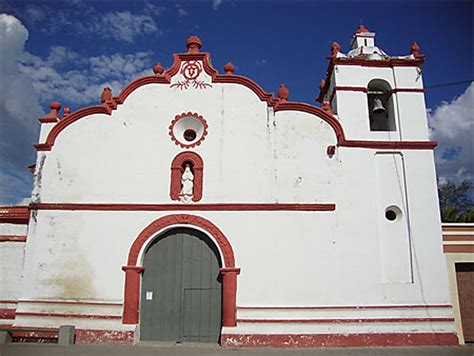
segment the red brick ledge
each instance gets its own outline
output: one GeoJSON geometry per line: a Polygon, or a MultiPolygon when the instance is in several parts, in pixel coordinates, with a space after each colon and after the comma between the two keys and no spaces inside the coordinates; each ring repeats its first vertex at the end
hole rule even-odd
{"type": "Polygon", "coordinates": [[[28,224],[30,215],[29,208],[25,206],[0,206],[0,223],[23,224],[28,224]]]}
{"type": "Polygon", "coordinates": [[[289,348],[331,347],[356,347],[379,346],[383,347],[390,346],[401,346],[458,345],[458,337],[453,333],[385,333],[381,334],[351,334],[347,335],[339,334],[225,334],[221,336],[221,346],[228,348],[235,348],[239,347],[254,348],[268,347],[289,348]]]}
{"type": "MultiPolygon", "coordinates": [[[[75,330],[76,336],[76,343],[79,344],[133,344],[134,338],[134,331],[109,330],[77,329],[75,330]]],[[[9,331],[14,341],[28,341],[51,342],[57,342],[59,329],[57,328],[20,327],[16,327],[4,325],[0,325],[0,329],[5,329],[9,331]]]]}
{"type": "Polygon", "coordinates": [[[27,237],[25,236],[7,235],[0,235],[0,242],[25,242],[27,241],[27,237]]]}

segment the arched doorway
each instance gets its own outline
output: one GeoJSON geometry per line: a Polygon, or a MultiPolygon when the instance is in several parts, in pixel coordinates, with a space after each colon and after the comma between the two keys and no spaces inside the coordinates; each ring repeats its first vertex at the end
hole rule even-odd
{"type": "Polygon", "coordinates": [[[222,263],[219,252],[213,242],[202,232],[189,228],[173,228],[157,238],[149,245],[145,251],[143,259],[142,286],[140,294],[140,339],[144,341],[163,341],[218,342],[221,328],[221,316],[222,284],[220,270],[222,263]]]}

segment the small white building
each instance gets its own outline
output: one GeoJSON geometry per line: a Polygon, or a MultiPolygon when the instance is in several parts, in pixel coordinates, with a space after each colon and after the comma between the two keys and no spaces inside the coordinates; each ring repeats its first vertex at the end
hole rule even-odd
{"type": "Polygon", "coordinates": [[[326,80],[321,83],[320,106],[289,101],[289,90],[282,84],[276,98],[253,81],[235,73],[235,67],[229,62],[221,74],[211,65],[209,53],[200,51],[201,41],[194,35],[187,40],[187,53],[175,54],[173,66],[165,71],[158,63],[150,75],[133,81],[116,96],[106,87],[99,105],[72,111],[53,101],[50,114],[42,118],[31,204],[26,208],[4,208],[0,214],[2,223],[0,307],[3,311],[1,322],[16,332],[35,329],[27,335],[40,337],[64,324],[76,326],[77,342],[134,342],[152,340],[218,342],[225,347],[285,347],[391,345],[449,345],[458,343],[449,295],[447,271],[443,253],[433,153],[436,143],[429,140],[421,71],[423,57],[415,43],[409,56],[390,57],[374,44],[375,34],[362,27],[354,34],[351,51],[343,55],[338,44],[333,44],[326,80]]]}

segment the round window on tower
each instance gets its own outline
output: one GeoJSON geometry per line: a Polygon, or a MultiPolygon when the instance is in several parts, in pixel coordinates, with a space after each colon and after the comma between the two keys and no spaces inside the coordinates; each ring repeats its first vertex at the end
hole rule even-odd
{"type": "Polygon", "coordinates": [[[402,212],[401,210],[398,206],[392,205],[394,206],[390,206],[385,209],[385,217],[389,222],[393,222],[398,221],[400,220],[402,216],[402,212]]]}
{"type": "Polygon", "coordinates": [[[201,144],[207,134],[208,125],[205,119],[200,114],[189,112],[174,116],[176,117],[172,121],[169,127],[169,134],[172,140],[178,145],[184,148],[190,148],[201,144]]]}

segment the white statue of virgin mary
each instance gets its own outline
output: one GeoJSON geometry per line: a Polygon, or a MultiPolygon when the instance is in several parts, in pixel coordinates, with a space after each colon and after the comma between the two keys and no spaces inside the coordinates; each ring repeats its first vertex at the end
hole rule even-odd
{"type": "Polygon", "coordinates": [[[183,202],[187,203],[191,202],[193,197],[194,177],[189,164],[186,164],[185,169],[183,173],[181,178],[181,182],[182,188],[180,194],[180,201],[183,202]]]}

